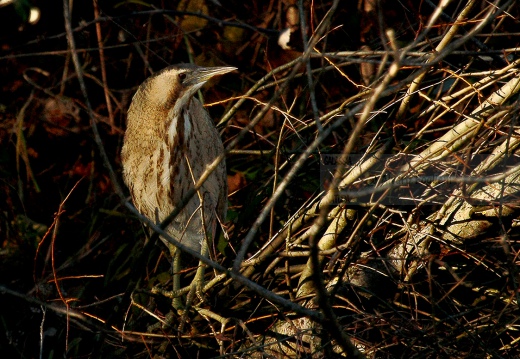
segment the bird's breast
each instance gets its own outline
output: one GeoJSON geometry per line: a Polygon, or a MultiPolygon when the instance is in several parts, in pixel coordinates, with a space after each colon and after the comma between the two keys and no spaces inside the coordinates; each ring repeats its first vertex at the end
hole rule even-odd
{"type": "MultiPolygon", "coordinates": [[[[137,112],[129,111],[129,119],[122,152],[123,172],[125,181],[131,192],[134,203],[139,211],[154,221],[163,221],[194,187],[206,169],[224,150],[220,136],[207,112],[196,99],[192,99],[185,107],[174,107],[167,112],[148,111],[147,122],[141,122],[137,112]],[[163,120],[157,117],[151,118],[153,112],[163,120]]],[[[199,246],[205,231],[202,223],[215,225],[217,215],[223,220],[225,216],[227,197],[227,188],[225,163],[221,162],[195,195],[191,198],[172,224],[169,230],[175,238],[194,248],[199,246]]]]}

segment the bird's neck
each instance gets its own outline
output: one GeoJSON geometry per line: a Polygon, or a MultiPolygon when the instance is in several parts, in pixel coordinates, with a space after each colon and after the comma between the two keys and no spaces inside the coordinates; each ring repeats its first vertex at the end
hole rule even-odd
{"type": "Polygon", "coordinates": [[[176,104],[170,111],[168,115],[169,122],[167,120],[166,127],[167,140],[170,146],[183,146],[187,140],[191,135],[194,125],[193,120],[194,122],[193,114],[197,113],[201,110],[204,111],[203,107],[197,99],[191,98],[186,104],[176,104]]]}

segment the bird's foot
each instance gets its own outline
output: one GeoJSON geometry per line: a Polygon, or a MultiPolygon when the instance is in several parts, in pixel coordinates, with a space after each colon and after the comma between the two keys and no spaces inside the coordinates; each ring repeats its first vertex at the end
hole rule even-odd
{"type": "Polygon", "coordinates": [[[164,318],[158,322],[147,327],[147,333],[151,333],[155,331],[160,330],[162,331],[169,327],[172,327],[174,322],[175,314],[173,311],[169,311],[164,318]]]}
{"type": "Polygon", "coordinates": [[[151,290],[152,294],[158,294],[167,298],[172,299],[172,306],[175,310],[180,311],[185,309],[186,307],[182,301],[182,296],[190,292],[190,287],[170,291],[157,286],[153,286],[151,290]]]}

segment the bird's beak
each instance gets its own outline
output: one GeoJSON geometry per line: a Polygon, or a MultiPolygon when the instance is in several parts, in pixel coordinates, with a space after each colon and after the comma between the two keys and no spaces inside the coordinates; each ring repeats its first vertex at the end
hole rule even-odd
{"type": "Polygon", "coordinates": [[[217,75],[221,75],[238,69],[234,67],[200,67],[188,73],[186,79],[184,80],[184,84],[191,87],[197,85],[201,86],[211,78],[217,75]]]}

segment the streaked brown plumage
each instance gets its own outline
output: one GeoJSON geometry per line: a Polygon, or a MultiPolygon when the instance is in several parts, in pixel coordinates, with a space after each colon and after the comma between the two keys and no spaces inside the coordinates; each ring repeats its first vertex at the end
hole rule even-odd
{"type": "MultiPolygon", "coordinates": [[[[141,84],[133,98],[127,115],[127,124],[121,156],[124,180],[130,190],[134,204],[139,211],[155,222],[160,222],[167,217],[200,177],[210,163],[224,151],[223,144],[213,122],[208,113],[194,96],[197,91],[210,77],[236,70],[232,67],[219,67],[205,68],[189,64],[180,64],[165,68],[147,79],[141,84]]],[[[210,175],[201,188],[198,195],[194,196],[166,230],[171,236],[185,245],[197,251],[201,251],[201,244],[205,237],[213,239],[218,224],[217,217],[224,221],[227,207],[227,184],[225,163],[221,162],[214,172],[210,175]],[[202,224],[201,207],[204,214],[205,230],[202,224]],[[200,204],[199,196],[203,196],[203,207],[200,204]]]]}

